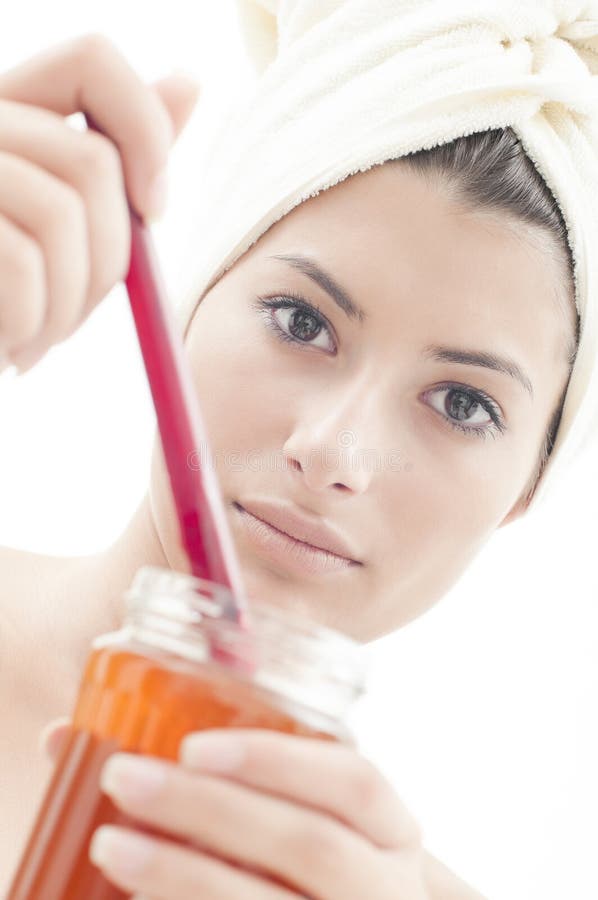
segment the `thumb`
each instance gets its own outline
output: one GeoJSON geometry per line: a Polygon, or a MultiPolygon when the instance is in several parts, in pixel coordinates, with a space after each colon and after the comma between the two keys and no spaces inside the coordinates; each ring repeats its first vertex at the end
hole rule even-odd
{"type": "Polygon", "coordinates": [[[173,143],[175,142],[186,125],[196,105],[201,89],[199,84],[193,77],[182,72],[177,72],[160,79],[151,85],[162,101],[170,117],[173,128],[173,143]]]}
{"type": "Polygon", "coordinates": [[[71,720],[67,717],[61,717],[51,721],[45,726],[40,734],[38,746],[40,750],[48,755],[52,761],[55,761],[65,744],[71,730],[71,720]]]}

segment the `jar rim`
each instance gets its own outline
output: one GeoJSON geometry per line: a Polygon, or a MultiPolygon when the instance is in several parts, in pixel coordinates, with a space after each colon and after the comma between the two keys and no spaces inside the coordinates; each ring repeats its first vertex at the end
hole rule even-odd
{"type": "MultiPolygon", "coordinates": [[[[193,596],[186,599],[191,599],[198,597],[204,602],[206,593],[213,596],[214,600],[213,604],[206,605],[206,614],[219,614],[224,606],[224,599],[230,597],[231,591],[227,586],[193,575],[154,565],[144,565],[137,570],[130,587],[126,592],[126,596],[148,588],[148,584],[157,588],[168,585],[169,588],[178,588],[184,597],[189,591],[193,596]]],[[[249,616],[256,607],[275,618],[291,622],[301,629],[310,629],[331,639],[348,648],[361,648],[360,642],[337,630],[325,625],[310,617],[287,607],[281,606],[271,601],[252,597],[249,606],[249,616]]]]}
{"type": "Polygon", "coordinates": [[[246,639],[251,633],[251,621],[270,625],[281,630],[292,628],[292,637],[304,645],[310,643],[325,644],[328,663],[350,663],[355,668],[358,682],[366,682],[370,667],[362,644],[349,636],[296,611],[259,598],[251,598],[247,612],[248,628],[233,620],[222,617],[222,610],[230,607],[231,590],[226,586],[194,575],[155,565],[144,565],[137,570],[130,587],[124,594],[127,611],[132,612],[138,609],[138,604],[147,598],[148,591],[155,592],[154,602],[160,603],[160,595],[164,592],[162,607],[163,612],[183,624],[195,624],[213,622],[226,630],[228,639],[234,642],[246,639]]]}

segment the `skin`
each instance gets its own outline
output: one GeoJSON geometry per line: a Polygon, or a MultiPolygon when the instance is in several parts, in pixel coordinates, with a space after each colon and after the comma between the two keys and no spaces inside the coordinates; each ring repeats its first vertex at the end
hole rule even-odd
{"type": "MultiPolygon", "coordinates": [[[[379,167],[352,178],[301,205],[277,223],[204,295],[186,335],[189,358],[216,460],[233,451],[282,451],[289,468],[249,467],[219,471],[223,496],[250,596],[263,597],[304,612],[363,641],[388,633],[423,612],[442,597],[493,532],[526,511],[522,497],[535,463],[549,415],[567,377],[562,318],[549,298],[554,276],[537,251],[506,228],[461,213],[437,191],[406,170],[379,167]],[[262,558],[242,533],[231,503],[250,494],[285,498],[342,526],[357,546],[363,565],[340,574],[300,578],[262,558]],[[320,331],[308,347],[280,342],[250,303],[256,294],[282,294],[292,289],[318,305],[334,329],[337,353],[332,356],[329,336],[320,331]],[[430,407],[430,388],[449,382],[485,390],[501,408],[507,428],[493,440],[464,435],[446,425],[442,406],[430,407]],[[431,342],[510,353],[530,375],[535,401],[512,378],[491,370],[422,360],[421,347],[431,342]],[[291,253],[312,254],[338,277],[367,313],[367,326],[349,322],[320,288],[269,255],[291,253]],[[348,430],[356,436],[356,446],[401,448],[412,465],[409,471],[352,467],[349,456],[337,466],[317,466],[317,450],[337,447],[337,435],[348,430]],[[304,465],[315,452],[316,464],[304,465]]],[[[179,837],[190,836],[214,853],[232,852],[243,862],[259,866],[312,896],[364,897],[365,883],[380,885],[376,898],[405,897],[479,897],[423,850],[420,830],[387,781],[353,749],[321,747],[289,736],[234,732],[252,762],[212,778],[181,752],[181,767],[161,764],[165,780],[158,793],[133,789],[128,754],[115,754],[103,787],[124,810],[179,837]],[[332,871],[313,845],[267,853],[282,832],[314,833],[339,863],[332,871]],[[373,807],[371,829],[364,822],[362,794],[346,785],[366,784],[373,807]],[[263,822],[265,845],[251,839],[243,820],[263,822]],[[224,813],[199,822],[192,809],[208,804],[224,813]],[[258,800],[256,788],[283,798],[258,800]],[[316,799],[308,794],[317,771],[316,799]]],[[[281,900],[297,895],[215,862],[209,853],[189,852],[170,842],[149,842],[147,861],[133,874],[115,864],[128,829],[107,829],[96,841],[91,856],[123,889],[155,892],[155,884],[171,884],[178,898],[192,898],[200,887],[281,900]]],[[[120,560],[138,558],[185,570],[161,454],[155,444],[148,497],[135,524],[113,547],[102,570],[114,572],[120,560]]],[[[473,409],[471,416],[486,423],[488,416],[473,409]]]]}
{"type": "MultiPolygon", "coordinates": [[[[231,512],[231,520],[250,593],[290,606],[300,603],[311,616],[364,642],[382,636],[421,614],[446,593],[495,530],[524,512],[523,493],[536,461],[549,414],[567,375],[562,324],[551,301],[554,273],[537,251],[506,228],[462,213],[420,178],[401,168],[380,166],[352,178],[302,204],[273,226],[210,290],[197,309],[186,340],[215,458],[237,449],[242,461],[257,449],[264,454],[264,465],[219,471],[226,506],[247,496],[281,497],[340,526],[357,547],[361,566],[318,580],[292,576],[257,557],[231,512]],[[319,306],[335,331],[334,344],[324,330],[307,346],[280,342],[251,305],[255,295],[283,294],[290,288],[319,306]],[[488,393],[502,410],[507,430],[484,439],[453,430],[440,410],[448,392],[427,393],[446,381],[488,393]],[[511,354],[529,374],[534,388],[534,402],[516,380],[489,369],[423,360],[422,350],[428,342],[511,354]],[[317,258],[340,282],[367,314],[367,323],[350,322],[321,288],[271,255],[296,253],[317,258]],[[397,452],[401,470],[359,463],[359,449],[397,452]],[[347,432],[353,439],[336,465],[325,465],[324,448],[333,464],[347,432]],[[278,452],[287,466],[277,472],[266,460],[278,452]],[[235,398],[235,416],[222,415],[235,398]]],[[[180,569],[184,560],[177,545],[164,471],[155,453],[150,494],[158,536],[170,566],[180,569]]],[[[476,422],[488,422],[489,414],[480,408],[469,414],[476,422]]],[[[289,314],[276,314],[288,332],[289,314]]]]}
{"type": "MultiPolygon", "coordinates": [[[[248,593],[293,608],[365,642],[401,627],[440,600],[494,532],[525,512],[525,495],[551,411],[568,377],[563,320],[554,303],[555,270],[538,248],[502,222],[457,208],[444,193],[401,167],[379,166],[348,179],[298,206],[266,232],[204,296],[187,331],[186,345],[213,452],[221,459],[230,452],[281,454],[287,467],[221,465],[218,470],[226,513],[234,535],[248,593]],[[284,499],[339,526],[355,544],[361,565],[327,576],[297,576],[263,558],[242,531],[232,503],[254,495],[284,499]],[[318,306],[332,328],[314,337],[315,347],[279,341],[255,306],[256,295],[281,296],[291,289],[318,306]],[[505,428],[484,439],[452,429],[441,406],[448,385],[485,391],[500,408],[505,428]],[[422,350],[430,342],[511,355],[527,373],[533,385],[534,401],[514,379],[489,369],[423,359],[422,350]],[[367,314],[363,325],[349,321],[320,287],[270,255],[291,253],[312,256],[329,270],[367,314]],[[353,465],[358,450],[397,451],[402,467],[353,465]],[[322,450],[339,451],[339,435],[350,433],[352,441],[335,465],[323,463],[322,450]]],[[[167,779],[157,796],[137,795],[135,814],[176,837],[186,834],[224,854],[231,846],[240,865],[261,865],[295,887],[286,890],[202,852],[159,841],[152,859],[125,883],[128,889],[171,900],[197,896],[245,896],[285,900],[306,894],[326,900],[338,895],[342,869],[342,897],[363,897],[363,877],[373,900],[401,896],[402,900],[480,897],[423,850],[420,828],[379,772],[353,748],[325,747],[292,736],[231,731],[227,735],[242,742],[247,755],[234,772],[206,778],[200,765],[181,752],[180,765],[167,765],[167,779]],[[310,826],[340,863],[334,880],[325,864],[314,864],[314,844],[297,840],[310,826]],[[278,835],[277,853],[265,856],[242,821],[257,814],[264,834],[278,835]],[[210,799],[222,813],[219,833],[205,834],[193,811],[210,799]],[[364,795],[370,812],[365,825],[361,816],[364,795]],[[320,799],[315,812],[312,789],[320,799]]],[[[99,555],[62,560],[5,549],[0,566],[12,579],[8,657],[28,660],[27,672],[12,662],[19,691],[31,698],[33,723],[70,713],[92,636],[118,627],[122,616],[121,597],[140,565],[151,564],[187,571],[158,441],[154,443],[149,490],[122,535],[99,555]]],[[[124,884],[106,853],[95,859],[113,881],[124,884]]],[[[131,801],[105,779],[104,786],[125,809],[131,801]]],[[[475,407],[469,415],[485,425],[490,417],[475,407]]],[[[283,309],[275,317],[289,326],[283,309]]]]}

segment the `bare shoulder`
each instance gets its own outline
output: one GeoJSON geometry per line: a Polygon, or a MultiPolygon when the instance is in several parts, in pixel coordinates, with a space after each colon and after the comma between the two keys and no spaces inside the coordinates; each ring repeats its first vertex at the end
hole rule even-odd
{"type": "Polygon", "coordinates": [[[51,774],[51,766],[38,747],[39,734],[48,717],[44,708],[50,697],[44,694],[45,684],[52,680],[48,657],[41,654],[40,634],[38,628],[40,592],[43,579],[43,558],[34,553],[0,546],[0,707],[3,711],[0,727],[0,763],[2,770],[2,796],[0,805],[3,822],[10,822],[10,828],[0,828],[0,894],[9,887],[6,878],[15,868],[33,820],[41,796],[51,774]]]}
{"type": "Polygon", "coordinates": [[[44,635],[47,631],[54,604],[48,587],[55,581],[49,576],[55,561],[50,557],[9,547],[0,547],[0,675],[0,692],[5,700],[7,691],[11,699],[17,694],[30,693],[33,684],[39,684],[39,675],[49,659],[49,648],[45,647],[44,635]]]}
{"type": "MultiPolygon", "coordinates": [[[[40,560],[36,554],[8,547],[0,547],[0,647],[9,650],[21,641],[27,620],[30,616],[39,588],[39,576],[40,560]]],[[[7,659],[3,653],[2,660],[7,659]]]]}
{"type": "Polygon", "coordinates": [[[41,729],[53,718],[69,713],[76,689],[57,639],[63,622],[58,601],[69,560],[0,546],[0,725],[0,808],[3,822],[10,822],[10,829],[0,827],[0,898],[8,888],[7,875],[14,871],[53,767],[38,746],[41,729]]]}
{"type": "Polygon", "coordinates": [[[45,564],[52,560],[52,557],[28,551],[10,547],[0,546],[0,573],[3,583],[23,584],[35,577],[45,564]]]}
{"type": "Polygon", "coordinates": [[[0,644],[6,640],[18,640],[23,637],[24,628],[30,634],[44,608],[44,585],[48,584],[47,576],[52,562],[52,557],[9,547],[0,547],[0,644]]]}

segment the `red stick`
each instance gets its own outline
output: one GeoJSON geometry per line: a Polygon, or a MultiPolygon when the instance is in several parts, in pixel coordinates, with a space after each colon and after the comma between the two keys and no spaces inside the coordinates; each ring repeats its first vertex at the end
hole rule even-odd
{"type": "MultiPolygon", "coordinates": [[[[230,589],[231,596],[224,611],[226,616],[238,622],[243,621],[247,606],[240,568],[214,468],[197,396],[194,390],[184,344],[172,318],[150,231],[129,203],[132,237],[131,258],[125,282],[156,412],[161,441],[177,513],[182,542],[190,562],[193,575],[221,584],[230,589]]],[[[88,127],[103,134],[90,116],[86,115],[88,127]]]]}

